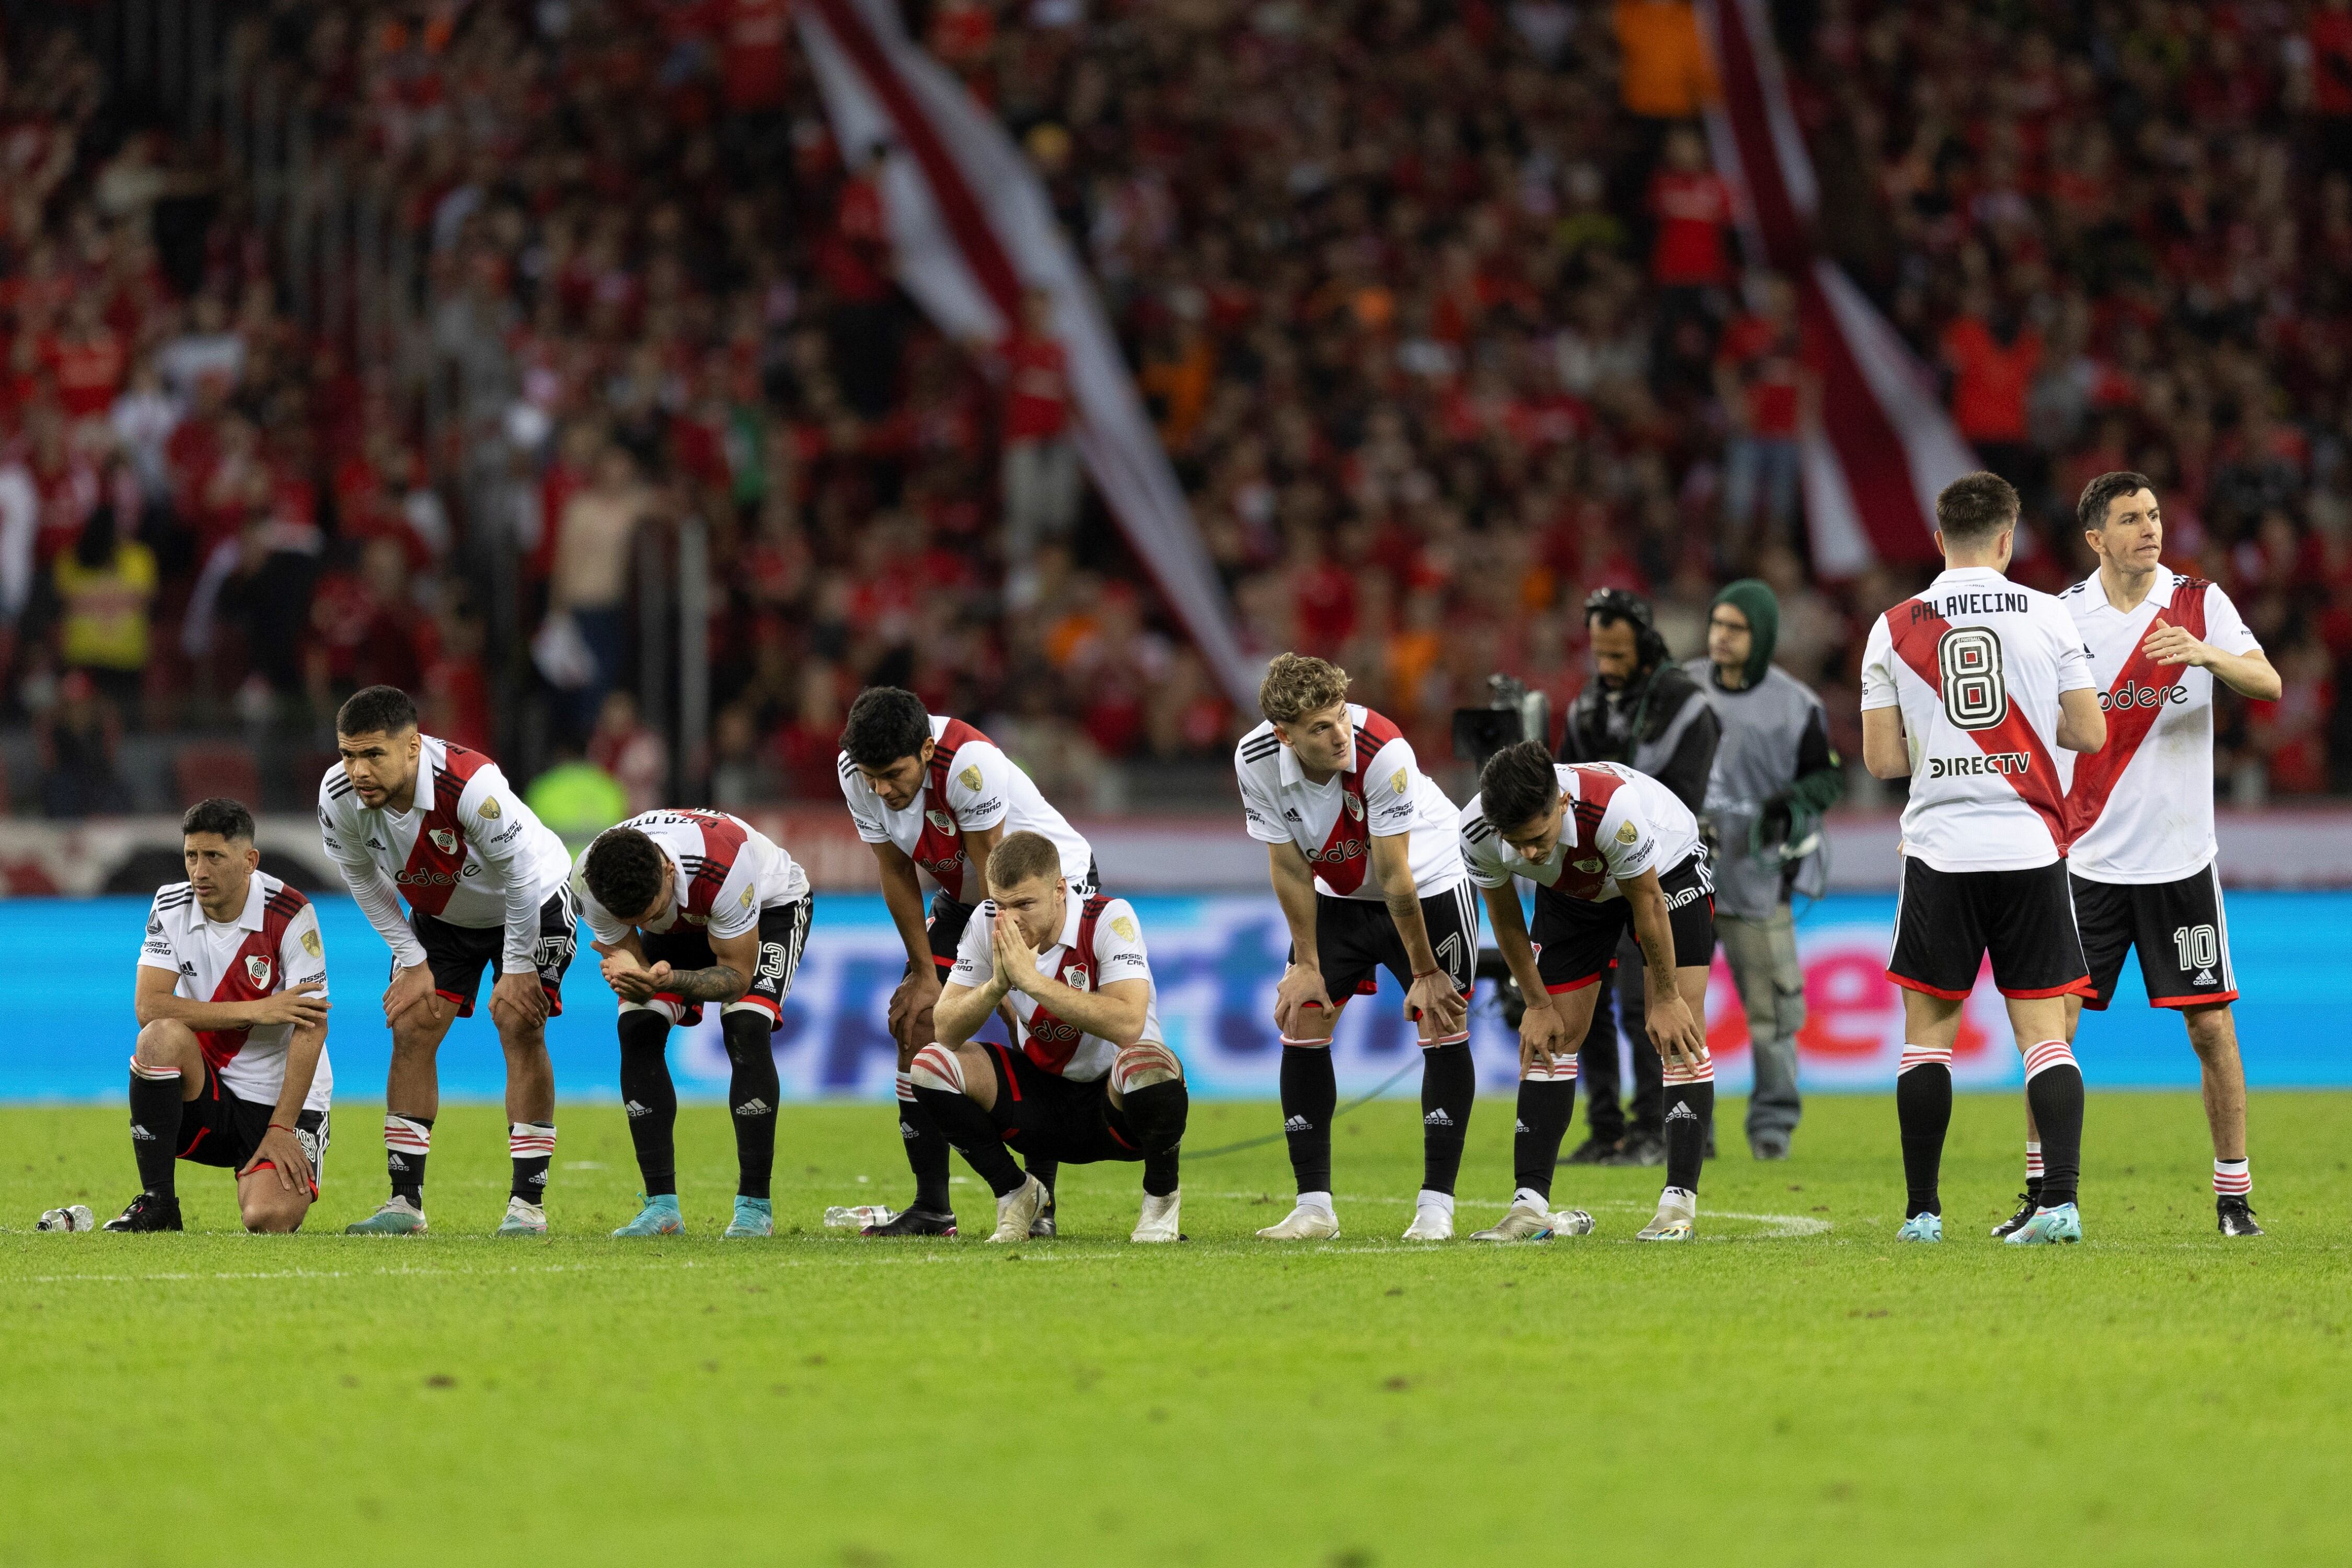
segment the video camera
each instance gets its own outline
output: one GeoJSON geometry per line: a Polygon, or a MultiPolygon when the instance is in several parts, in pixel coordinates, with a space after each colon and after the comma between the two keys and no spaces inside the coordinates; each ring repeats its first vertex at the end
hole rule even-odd
{"type": "Polygon", "coordinates": [[[1456,709],[1452,715],[1452,741],[1454,756],[1478,769],[1499,750],[1531,739],[1551,746],[1549,698],[1540,690],[1530,690],[1524,682],[1504,674],[1489,675],[1490,701],[1486,707],[1456,709]]]}

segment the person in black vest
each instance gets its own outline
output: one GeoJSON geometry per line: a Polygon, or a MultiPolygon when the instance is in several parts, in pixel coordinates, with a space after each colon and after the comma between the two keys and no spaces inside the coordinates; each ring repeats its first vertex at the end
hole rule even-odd
{"type": "MultiPolygon", "coordinates": [[[[1595,674],[1570,708],[1557,755],[1559,763],[1622,763],[1659,781],[1696,814],[1703,805],[1720,731],[1718,720],[1696,683],[1673,661],[1646,601],[1626,590],[1611,588],[1593,592],[1584,605],[1595,674]]],[[[1631,1052],[1635,1083],[1630,1107],[1621,1107],[1616,1012],[1622,1011],[1627,1034],[1637,1043],[1644,1041],[1643,958],[1630,935],[1620,945],[1616,966],[1616,1009],[1607,986],[1601,987],[1591,1026],[1579,1053],[1579,1076],[1587,1092],[1588,1137],[1568,1158],[1569,1163],[1659,1164],[1664,1160],[1663,1076],[1655,1052],[1639,1048],[1631,1052]]]]}

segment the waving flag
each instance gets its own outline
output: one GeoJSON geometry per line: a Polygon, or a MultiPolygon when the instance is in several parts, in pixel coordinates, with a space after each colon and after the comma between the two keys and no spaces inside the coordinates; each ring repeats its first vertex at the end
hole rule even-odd
{"type": "Polygon", "coordinates": [[[1254,712],[1259,671],[1242,647],[1204,543],[1087,279],[1061,231],[1040,179],[1000,123],[974,102],[961,85],[907,37],[891,0],[801,0],[796,16],[839,143],[852,153],[881,143],[892,149],[881,178],[886,218],[898,280],[941,329],[957,338],[1002,342],[1017,321],[1024,288],[1045,289],[1055,299],[1055,330],[1067,354],[1077,449],[1115,519],[1234,701],[1254,712]]]}
{"type": "Polygon", "coordinates": [[[1802,436],[1802,477],[1815,567],[1826,576],[1849,577],[1876,562],[1933,559],[1934,499],[1943,486],[1980,466],[1936,397],[1929,374],[1888,322],[1834,261],[1817,254],[1813,231],[1819,187],[1790,105],[1764,0],[1699,0],[1700,20],[1719,68],[1721,96],[1708,110],[1707,130],[1716,168],[1736,191],[1750,252],[1793,281],[1803,328],[1820,358],[1821,416],[1802,436]]]}

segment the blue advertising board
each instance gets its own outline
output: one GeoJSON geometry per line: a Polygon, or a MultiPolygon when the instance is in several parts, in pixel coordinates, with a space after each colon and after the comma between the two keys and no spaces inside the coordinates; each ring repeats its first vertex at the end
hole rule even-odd
{"type": "MultiPolygon", "coordinates": [[[[0,1102],[94,1102],[120,1098],[136,1030],[130,1002],[145,900],[0,900],[0,1011],[9,1036],[0,1050],[0,1102]]],[[[1287,942],[1270,897],[1139,898],[1169,1043],[1183,1057],[1196,1096],[1273,1100],[1280,1049],[1269,1014],[1287,942]]],[[[2239,984],[2238,1025],[2250,1083],[2272,1086],[2352,1086],[2352,1053],[2326,1017],[2352,987],[2352,894],[2239,891],[2229,895],[2230,931],[2239,984]]],[[[879,897],[824,896],[774,1047],[786,1099],[887,1098],[895,1062],[882,1019],[904,958],[879,897]]],[[[1895,903],[1891,896],[1834,896],[1807,908],[1799,927],[1810,1016],[1800,1040],[1805,1083],[1814,1090],[1888,1089],[1902,1045],[1901,1000],[1881,971],[1895,903]]],[[[348,899],[319,900],[335,1004],[329,1047],[341,1097],[380,1100],[390,1041],[377,1005],[389,958],[383,944],[348,899]]],[[[2137,968],[2130,967],[2112,1011],[2086,1019],[2075,1048],[2093,1086],[2195,1087],[2198,1067],[2174,1016],[2147,1008],[2137,968]]],[[[617,1099],[614,1002],[584,950],[549,1035],[561,1094],[572,1100],[617,1099]]],[[[1342,1092],[1361,1092],[1408,1063],[1413,1037],[1392,979],[1349,1005],[1334,1046],[1342,1092]]],[[[1999,998],[1987,980],[1969,1002],[1954,1064],[1962,1087],[1994,1088],[2021,1079],[1999,998]]],[[[439,1054],[443,1093],[456,1099],[497,1100],[502,1092],[502,1063],[486,1013],[459,1023],[439,1054]]],[[[671,1058],[682,1095],[723,1098],[729,1070],[714,1021],[672,1034],[671,1058]]],[[[1737,1093],[1749,1079],[1745,1023],[1719,955],[1707,1015],[1722,1086],[1737,1093]]],[[[1516,1079],[1516,1042],[1481,993],[1472,1037],[1485,1091],[1504,1093],[1516,1079]]]]}

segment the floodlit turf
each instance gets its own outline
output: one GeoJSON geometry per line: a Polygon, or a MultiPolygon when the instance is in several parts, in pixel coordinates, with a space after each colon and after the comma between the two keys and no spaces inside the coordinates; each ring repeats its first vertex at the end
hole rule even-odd
{"type": "MultiPolygon", "coordinates": [[[[1892,1106],[1885,1098],[1817,1098],[1789,1163],[1752,1163],[1727,1101],[1725,1157],[1706,1170],[1698,1245],[1638,1247],[1658,1171],[1568,1171],[1555,1196],[1600,1217],[1592,1238],[1500,1249],[1400,1243],[1420,1166],[1414,1108],[1383,1101],[1339,1124],[1339,1241],[1279,1248],[1247,1235],[1284,1213],[1288,1174],[1279,1145],[1187,1165],[1184,1247],[1132,1247],[1133,1167],[1066,1170],[1063,1239],[1003,1250],[980,1242],[872,1244],[822,1231],[824,1205],[906,1194],[904,1170],[881,1107],[788,1109],[781,1140],[778,1239],[719,1244],[733,1165],[722,1110],[689,1110],[681,1127],[688,1237],[622,1244],[604,1234],[634,1212],[634,1170],[617,1108],[565,1110],[546,1241],[489,1240],[506,1184],[498,1111],[453,1108],[437,1126],[426,1238],[350,1240],[330,1233],[382,1196],[377,1113],[346,1107],[316,1235],[239,1236],[226,1175],[183,1166],[188,1237],[30,1235],[38,1209],[79,1196],[106,1216],[135,1186],[119,1111],[0,1110],[0,1317],[12,1331],[0,1385],[0,1560],[11,1563],[677,1563],[1416,1564],[1436,1563],[2305,1563],[2342,1558],[2352,1299],[2346,1176],[2352,1095],[2265,1093],[2254,1103],[2256,1203],[2270,1237],[2226,1244],[2214,1236],[2200,1113],[2187,1095],[2095,1095],[2083,1247],[2007,1249],[1984,1237],[2015,1191],[2019,1114],[2011,1098],[1962,1098],[1955,1121],[1942,1248],[1894,1246],[1901,1194],[1892,1106]]],[[[1486,1101],[1475,1117],[1461,1230],[1490,1221],[1508,1190],[1509,1104],[1486,1101]]],[[[1194,1150],[1273,1128],[1268,1106],[1199,1107],[1194,1150]]],[[[956,1191],[966,1225],[984,1235],[992,1205],[969,1180],[956,1191]]]]}

